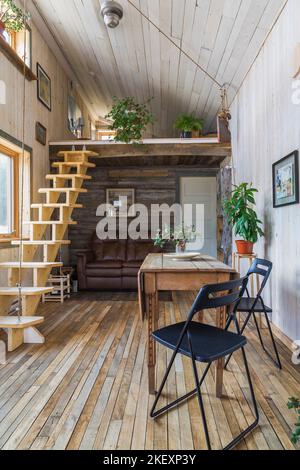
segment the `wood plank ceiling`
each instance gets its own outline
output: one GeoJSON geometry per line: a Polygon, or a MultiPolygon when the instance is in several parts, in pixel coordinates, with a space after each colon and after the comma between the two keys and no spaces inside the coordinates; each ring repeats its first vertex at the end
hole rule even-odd
{"type": "MultiPolygon", "coordinates": [[[[99,0],[35,0],[34,2],[50,29],[75,72],[79,83],[84,89],[89,99],[91,108],[100,117],[104,117],[110,108],[113,97],[134,96],[141,102],[153,97],[152,107],[157,119],[151,132],[156,137],[174,136],[173,121],[180,112],[194,112],[205,119],[207,129],[214,130],[216,114],[220,105],[220,95],[218,87],[138,13],[126,0],[118,0],[124,8],[124,18],[117,29],[107,30],[101,17],[99,0]]],[[[286,0],[132,0],[147,16],[221,83],[228,83],[230,99],[236,93],[286,0]]]]}

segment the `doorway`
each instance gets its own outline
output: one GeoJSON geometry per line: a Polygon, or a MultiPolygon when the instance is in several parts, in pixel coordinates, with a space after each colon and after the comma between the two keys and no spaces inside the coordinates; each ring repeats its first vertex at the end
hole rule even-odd
{"type": "Polygon", "coordinates": [[[217,181],[216,177],[180,177],[180,202],[182,206],[185,204],[192,204],[194,207],[193,223],[196,229],[197,235],[197,239],[195,243],[188,245],[187,249],[190,251],[202,251],[200,252],[217,258],[217,181]],[[200,223],[196,221],[195,208],[197,204],[202,205],[204,214],[203,221],[200,223]]]}

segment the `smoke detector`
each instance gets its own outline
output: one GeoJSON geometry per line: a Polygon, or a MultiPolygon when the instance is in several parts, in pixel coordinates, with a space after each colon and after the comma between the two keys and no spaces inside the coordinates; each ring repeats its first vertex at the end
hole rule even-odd
{"type": "Polygon", "coordinates": [[[116,2],[112,0],[113,1],[104,1],[101,6],[101,13],[104,19],[104,22],[106,26],[113,29],[117,27],[123,17],[123,7],[116,2]]]}

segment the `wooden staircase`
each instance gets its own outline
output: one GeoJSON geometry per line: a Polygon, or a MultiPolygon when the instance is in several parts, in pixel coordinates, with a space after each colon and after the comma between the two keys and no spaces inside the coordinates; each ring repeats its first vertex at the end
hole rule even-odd
{"type": "MultiPolygon", "coordinates": [[[[85,181],[91,179],[87,174],[88,169],[96,166],[89,162],[89,158],[97,156],[94,152],[84,151],[65,151],[58,154],[59,159],[63,157],[63,161],[56,162],[51,165],[57,172],[46,176],[46,180],[51,182],[52,188],[41,188],[38,193],[46,195],[46,202],[41,204],[32,204],[31,208],[36,212],[36,220],[25,223],[29,225],[29,240],[24,241],[16,240],[11,243],[16,246],[22,245],[21,255],[22,259],[22,271],[32,271],[33,286],[22,288],[22,316],[20,320],[15,316],[0,316],[0,328],[6,329],[8,336],[8,351],[12,351],[18,348],[23,343],[39,344],[44,342],[44,338],[35,326],[43,322],[43,317],[35,316],[37,308],[43,294],[51,292],[51,288],[45,287],[52,269],[63,265],[56,261],[61,246],[70,244],[69,240],[63,240],[69,226],[76,224],[71,218],[74,209],[79,209],[84,206],[77,204],[78,195],[88,191],[82,188],[85,181]],[[42,248],[42,261],[35,261],[39,248],[42,248]]],[[[0,263],[0,270],[8,270],[8,287],[0,287],[0,314],[7,313],[13,303],[18,297],[18,287],[20,266],[19,262],[0,263]]]]}

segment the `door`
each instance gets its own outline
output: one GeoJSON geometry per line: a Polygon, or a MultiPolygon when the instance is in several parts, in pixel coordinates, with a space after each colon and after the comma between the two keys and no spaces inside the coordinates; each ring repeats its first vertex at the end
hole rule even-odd
{"type": "Polygon", "coordinates": [[[189,204],[193,205],[193,224],[196,229],[197,237],[196,242],[188,245],[187,250],[192,251],[200,251],[204,254],[207,254],[214,257],[217,257],[217,184],[216,177],[182,177],[180,180],[180,191],[181,205],[189,204]],[[202,217],[196,217],[196,205],[198,204],[200,208],[202,205],[202,217]]]}

